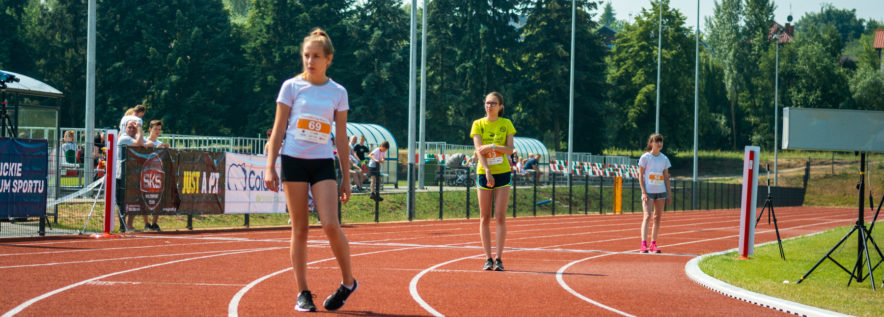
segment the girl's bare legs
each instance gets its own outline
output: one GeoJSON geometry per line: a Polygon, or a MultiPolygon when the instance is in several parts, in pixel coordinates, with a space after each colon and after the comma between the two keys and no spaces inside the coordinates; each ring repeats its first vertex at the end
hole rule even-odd
{"type": "Polygon", "coordinates": [[[482,245],[487,258],[492,258],[490,240],[490,226],[492,198],[493,190],[477,189],[477,191],[480,215],[480,223],[479,228],[482,245]]]}
{"type": "Polygon", "coordinates": [[[641,241],[647,241],[647,235],[648,227],[653,211],[655,204],[655,200],[648,200],[642,202],[643,212],[643,219],[641,229],[641,241]]]}
{"type": "Polygon", "coordinates": [[[657,240],[659,228],[661,224],[662,215],[666,204],[666,199],[658,199],[653,201],[653,206],[654,210],[653,214],[652,241],[656,241],[657,240]]]}
{"type": "Polygon", "coordinates": [[[338,194],[336,181],[328,179],[319,182],[311,186],[316,207],[322,226],[323,230],[329,241],[332,250],[341,269],[342,279],[342,283],[347,286],[354,286],[354,280],[352,275],[351,260],[348,240],[340,226],[337,215],[337,202],[338,194]]]}
{"type": "Polygon", "coordinates": [[[510,187],[504,187],[500,188],[494,189],[495,205],[495,215],[496,225],[495,232],[496,238],[497,258],[500,259],[503,253],[506,235],[506,222],[505,224],[508,199],[509,199],[510,187]]]}
{"type": "Polygon", "coordinates": [[[305,182],[283,182],[287,205],[289,212],[292,226],[290,248],[290,254],[299,293],[303,291],[309,290],[306,278],[307,242],[309,224],[307,206],[307,196],[308,184],[305,182]]]}

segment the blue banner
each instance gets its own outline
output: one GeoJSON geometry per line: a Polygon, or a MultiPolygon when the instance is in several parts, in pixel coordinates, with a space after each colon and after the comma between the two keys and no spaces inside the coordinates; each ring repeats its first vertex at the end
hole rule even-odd
{"type": "Polygon", "coordinates": [[[16,139],[0,138],[0,217],[13,218],[44,217],[46,212],[48,186],[47,182],[48,168],[48,145],[47,140],[16,139]]]}

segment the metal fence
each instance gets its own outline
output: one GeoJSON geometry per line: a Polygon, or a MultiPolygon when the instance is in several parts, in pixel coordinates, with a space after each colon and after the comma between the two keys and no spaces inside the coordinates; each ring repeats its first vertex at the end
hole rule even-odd
{"type": "MultiPolygon", "coordinates": [[[[579,152],[573,152],[572,155],[574,161],[579,162],[598,163],[606,165],[608,164],[627,165],[637,165],[639,160],[625,156],[594,155],[590,153],[579,152]]],[[[568,160],[568,152],[556,152],[554,156],[556,160],[564,161],[568,160]]]]}
{"type": "MultiPolygon", "coordinates": [[[[535,179],[530,175],[515,175],[511,188],[511,196],[508,202],[508,216],[515,217],[565,214],[606,214],[615,212],[615,177],[573,175],[570,180],[562,173],[552,173],[546,178],[535,179]]],[[[405,193],[400,192],[382,193],[385,200],[375,204],[373,221],[392,221],[461,218],[476,218],[478,213],[474,171],[466,169],[451,169],[443,167],[436,170],[436,176],[427,180],[434,186],[422,192],[414,214],[408,214],[400,207],[397,214],[389,212],[391,206],[398,206],[405,200],[405,193]]],[[[670,184],[671,203],[665,208],[669,211],[734,209],[740,207],[741,184],[701,180],[697,181],[673,179],[670,184]]],[[[621,178],[622,185],[619,192],[620,212],[625,213],[642,212],[641,191],[637,179],[621,178]]],[[[803,188],[774,187],[775,206],[802,206],[805,192],[803,188]]],[[[365,212],[344,206],[341,211],[344,222],[361,220],[351,215],[365,212]]],[[[767,194],[767,189],[759,186],[759,196],[767,194]]],[[[765,199],[758,199],[758,207],[762,206],[765,199]]]]}
{"type": "MultiPolygon", "coordinates": [[[[97,165],[94,175],[84,175],[84,163],[60,150],[63,144],[61,134],[69,129],[75,132],[75,143],[78,148],[82,147],[86,138],[83,129],[24,128],[20,128],[25,137],[49,139],[49,168],[47,217],[43,219],[3,219],[0,223],[0,237],[51,235],[66,235],[99,232],[103,227],[104,193],[102,179],[104,169],[97,165]]],[[[426,188],[417,193],[418,202],[412,215],[405,210],[406,189],[390,186],[380,190],[384,201],[377,202],[370,199],[367,190],[353,195],[350,202],[339,207],[339,215],[344,223],[460,218],[475,218],[478,212],[474,171],[469,168],[452,169],[439,165],[428,164],[425,169],[426,188]]],[[[536,182],[532,175],[515,175],[508,207],[512,217],[566,214],[612,213],[614,204],[613,177],[573,176],[570,180],[560,173],[551,172],[545,166],[536,182]]],[[[673,211],[739,208],[740,185],[702,180],[698,182],[673,180],[671,184],[672,204],[666,209],[673,211]]],[[[288,214],[247,214],[243,215],[225,215],[167,216],[159,217],[163,230],[200,228],[274,225],[286,225],[288,214]]],[[[265,140],[258,138],[234,138],[169,135],[160,138],[174,148],[214,151],[226,151],[250,154],[261,154],[265,140]]],[[[622,212],[641,212],[641,198],[639,186],[634,179],[623,179],[621,197],[622,212]]],[[[804,190],[800,188],[774,188],[775,206],[795,206],[803,204],[804,190]]],[[[438,143],[427,143],[427,153],[472,153],[472,146],[438,143]]],[[[596,163],[625,164],[614,157],[595,156],[580,153],[578,159],[596,163]]],[[[759,187],[759,196],[766,196],[766,187],[759,187]]],[[[140,218],[135,221],[137,230],[141,228],[140,218]]]]}

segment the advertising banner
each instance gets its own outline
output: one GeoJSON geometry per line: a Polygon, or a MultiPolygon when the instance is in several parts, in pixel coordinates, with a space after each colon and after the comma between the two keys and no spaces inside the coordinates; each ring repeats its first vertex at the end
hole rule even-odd
{"type": "Polygon", "coordinates": [[[179,213],[220,214],[224,212],[225,153],[186,150],[178,152],[175,170],[178,196],[180,201],[178,208],[179,213]]]}
{"type": "Polygon", "coordinates": [[[127,147],[125,155],[125,185],[124,213],[128,215],[142,215],[147,214],[172,215],[178,212],[178,195],[175,189],[176,183],[175,165],[174,163],[175,153],[167,149],[150,149],[134,147],[127,147]]]}
{"type": "MultiPolygon", "coordinates": [[[[248,213],[285,213],[285,199],[282,191],[274,192],[266,188],[264,181],[264,173],[266,165],[266,157],[260,156],[226,153],[226,170],[225,205],[224,212],[229,214],[248,213]]],[[[278,173],[281,164],[276,164],[278,173]]]]}
{"type": "Polygon", "coordinates": [[[47,203],[48,147],[47,140],[14,139],[0,138],[0,212],[0,217],[12,218],[45,217],[47,203]]]}

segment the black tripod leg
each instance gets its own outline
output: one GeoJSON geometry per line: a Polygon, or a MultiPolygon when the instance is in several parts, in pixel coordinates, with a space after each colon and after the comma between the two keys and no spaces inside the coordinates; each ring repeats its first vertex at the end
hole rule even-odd
{"type": "Polygon", "coordinates": [[[784,260],[786,260],[783,247],[781,237],[778,228],[777,220],[775,215],[773,207],[771,203],[769,214],[772,217],[775,229],[778,244],[781,257],[784,260]]]}
{"type": "Polygon", "coordinates": [[[768,208],[769,201],[766,201],[761,211],[757,216],[755,221],[755,225],[756,229],[760,220],[763,216],[764,212],[764,210],[768,208]]]}
{"type": "Polygon", "coordinates": [[[869,272],[871,273],[875,269],[883,263],[884,263],[884,255],[875,241],[871,234],[871,229],[867,229],[866,232],[866,243],[867,243],[866,247],[868,247],[868,245],[869,241],[873,247],[874,245],[876,251],[879,256],[880,260],[875,264],[869,272]]]}
{"type": "MultiPolygon", "coordinates": [[[[854,227],[833,247],[813,266],[810,270],[801,277],[799,279],[795,284],[799,284],[805,279],[824,261],[842,244],[848,239],[856,229],[858,228],[854,227]]],[[[854,275],[852,274],[851,279],[854,275]]]]}
{"type": "Polygon", "coordinates": [[[873,290],[876,290],[873,271],[872,270],[872,264],[868,248],[867,239],[870,238],[867,234],[865,226],[859,230],[862,236],[863,246],[862,246],[865,252],[866,260],[868,266],[870,282],[873,290]]]}

